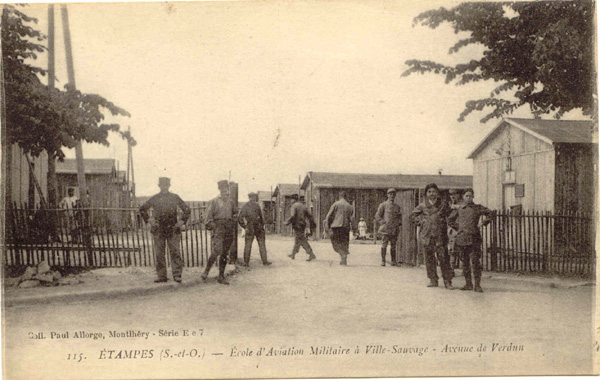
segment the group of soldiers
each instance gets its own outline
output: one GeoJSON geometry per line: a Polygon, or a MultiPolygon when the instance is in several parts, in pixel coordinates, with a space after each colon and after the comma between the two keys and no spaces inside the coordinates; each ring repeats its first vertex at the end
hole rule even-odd
{"type": "MultiPolygon", "coordinates": [[[[452,283],[458,255],[462,256],[465,285],[460,289],[481,292],[481,237],[479,231],[480,225],[489,223],[492,211],[473,202],[474,193],[472,189],[465,190],[461,201],[459,192],[450,191],[450,202],[442,200],[437,185],[432,183],[425,187],[425,199],[411,212],[410,221],[420,227],[419,238],[425,257],[427,275],[430,281],[428,287],[438,287],[437,267],[439,263],[445,288],[454,289],[452,283]],[[451,264],[449,252],[454,256],[451,264]]],[[[266,266],[273,264],[267,259],[265,239],[264,218],[256,193],[249,193],[249,201],[239,211],[237,203],[229,197],[229,181],[218,181],[220,195],[209,202],[204,215],[205,228],[211,231],[212,250],[205,269],[201,276],[205,281],[213,265],[218,261],[219,274],[217,281],[222,284],[229,284],[224,273],[231,247],[236,238],[238,223],[245,231],[245,246],[242,266],[248,267],[254,238],[258,243],[262,263],[266,266]]],[[[157,254],[156,266],[157,274],[156,282],[167,282],[167,275],[165,257],[165,245],[169,246],[174,281],[180,282],[183,264],[179,251],[182,226],[189,220],[190,210],[178,195],[169,192],[170,179],[162,177],[159,181],[160,193],[149,199],[139,210],[144,222],[150,223],[157,254]],[[178,207],[183,212],[179,221],[177,216],[178,207]],[[151,218],[147,212],[151,207],[154,211],[151,218]]],[[[338,200],[332,205],[324,220],[324,228],[329,231],[333,248],[340,256],[340,265],[347,265],[350,234],[354,221],[354,207],[346,200],[346,191],[340,191],[338,200]]],[[[395,203],[396,190],[390,187],[387,191],[387,200],[379,205],[375,217],[379,227],[377,234],[383,238],[381,249],[381,265],[386,266],[387,247],[390,247],[391,266],[399,266],[396,256],[396,246],[402,223],[402,213],[399,205],[395,203]]],[[[316,229],[316,224],[312,215],[300,196],[293,194],[294,201],[285,224],[291,226],[294,232],[294,244],[290,258],[294,260],[301,247],[308,253],[308,261],[313,261],[316,257],[307,239],[316,229]]]]}

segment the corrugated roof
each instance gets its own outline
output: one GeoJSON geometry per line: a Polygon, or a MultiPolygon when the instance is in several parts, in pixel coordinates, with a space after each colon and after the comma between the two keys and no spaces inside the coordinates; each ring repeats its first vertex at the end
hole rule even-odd
{"type": "Polygon", "coordinates": [[[388,189],[386,188],[407,189],[423,188],[430,183],[435,183],[441,188],[461,188],[472,187],[473,181],[473,176],[451,175],[415,175],[393,174],[367,174],[345,173],[309,172],[305,178],[301,188],[306,189],[311,178],[315,187],[352,188],[388,189]]]}
{"type": "Polygon", "coordinates": [[[549,144],[570,143],[597,143],[593,137],[593,132],[594,122],[590,120],[551,120],[533,119],[511,118],[505,118],[490,132],[486,136],[467,157],[472,159],[498,132],[502,126],[506,123],[527,133],[549,144]]]}
{"type": "MultiPolygon", "coordinates": [[[[114,159],[84,159],[84,172],[87,174],[111,174],[116,167],[114,159]]],[[[77,174],[77,166],[76,159],[66,159],[62,162],[56,162],[56,174],[77,174]]]]}
{"type": "Polygon", "coordinates": [[[547,120],[533,119],[505,118],[506,121],[513,125],[528,129],[530,131],[546,139],[551,143],[593,143],[592,130],[595,122],[588,120],[583,121],[569,120],[547,120]]]}
{"type": "Polygon", "coordinates": [[[281,191],[281,195],[285,196],[294,194],[298,194],[298,190],[299,186],[298,184],[278,184],[274,191],[273,196],[277,196],[281,191]]]}

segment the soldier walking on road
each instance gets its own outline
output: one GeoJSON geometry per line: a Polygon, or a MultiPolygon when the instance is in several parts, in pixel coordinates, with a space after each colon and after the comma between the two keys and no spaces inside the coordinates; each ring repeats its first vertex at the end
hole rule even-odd
{"type": "Polygon", "coordinates": [[[493,211],[481,205],[473,203],[473,197],[474,193],[472,189],[467,189],[464,194],[464,201],[458,209],[454,210],[448,219],[448,224],[457,230],[456,238],[455,242],[457,251],[463,254],[463,272],[465,277],[466,283],[460,290],[473,290],[477,292],[484,292],[480,286],[482,269],[481,258],[481,236],[479,230],[481,226],[490,223],[490,219],[493,215],[493,211]],[[471,266],[473,269],[474,288],[471,276],[471,266]],[[485,217],[480,221],[481,216],[485,217]]]}
{"type": "Polygon", "coordinates": [[[304,204],[299,200],[297,195],[290,196],[296,201],[291,207],[290,216],[285,222],[286,226],[291,224],[294,231],[295,237],[294,246],[292,252],[289,256],[291,259],[295,259],[295,255],[299,252],[300,247],[304,248],[309,257],[306,261],[311,261],[316,258],[307,240],[306,233],[307,222],[310,229],[309,235],[311,235],[316,227],[316,225],[312,215],[304,204]]]}
{"type": "Polygon", "coordinates": [[[448,239],[447,230],[447,218],[450,213],[450,209],[447,203],[439,199],[439,190],[436,184],[432,183],[427,185],[425,189],[426,199],[414,209],[411,215],[411,220],[421,227],[419,236],[425,255],[427,275],[430,280],[428,287],[438,287],[437,261],[440,265],[444,282],[446,288],[452,290],[452,279],[454,275],[450,265],[447,248],[448,239]]]}
{"type": "Polygon", "coordinates": [[[244,229],[245,234],[244,262],[243,266],[248,267],[251,254],[252,244],[255,237],[257,240],[262,261],[265,266],[273,264],[267,260],[267,253],[265,239],[264,219],[262,211],[258,202],[258,193],[248,193],[249,201],[241,208],[238,220],[240,226],[244,229]]]}
{"type": "Polygon", "coordinates": [[[236,227],[238,212],[238,206],[229,197],[229,184],[227,180],[218,181],[218,187],[221,194],[209,202],[204,218],[206,228],[211,231],[211,245],[212,251],[204,271],[201,276],[203,280],[207,280],[210,269],[218,258],[219,271],[218,282],[225,285],[229,284],[225,277],[225,269],[228,259],[228,255],[234,240],[234,235],[236,232],[236,227]]]}
{"type": "Polygon", "coordinates": [[[173,280],[179,283],[181,282],[183,263],[180,253],[181,233],[181,228],[188,220],[190,216],[190,209],[184,201],[176,194],[169,192],[170,184],[170,179],[165,177],[160,177],[158,185],[160,189],[160,193],[150,198],[145,204],[140,207],[140,215],[146,223],[150,223],[156,251],[156,264],[157,278],[155,282],[167,282],[167,274],[165,254],[165,241],[169,249],[171,261],[173,280]],[[177,220],[177,208],[180,208],[183,214],[180,221],[177,220]],[[153,215],[150,219],[148,212],[151,207],[153,210],[153,215]]]}
{"type": "Polygon", "coordinates": [[[391,266],[397,266],[398,264],[396,258],[396,248],[399,231],[402,222],[402,218],[400,206],[394,203],[396,192],[394,188],[387,189],[387,200],[379,205],[375,218],[380,226],[378,233],[382,235],[383,241],[381,249],[381,258],[382,256],[381,266],[386,266],[386,254],[388,243],[390,246],[391,266]]]}
{"type": "Polygon", "coordinates": [[[332,205],[325,219],[327,222],[327,227],[332,230],[331,240],[333,248],[341,257],[340,265],[347,265],[347,257],[349,254],[349,234],[352,227],[354,212],[353,207],[346,200],[346,194],[344,190],[339,193],[339,200],[332,205]]]}

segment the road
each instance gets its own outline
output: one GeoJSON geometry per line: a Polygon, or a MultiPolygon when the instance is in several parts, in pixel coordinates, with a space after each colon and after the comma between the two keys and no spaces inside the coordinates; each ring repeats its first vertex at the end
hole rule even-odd
{"type": "MultiPolygon", "coordinates": [[[[379,246],[352,244],[348,267],[343,267],[327,241],[311,242],[317,256],[317,261],[307,262],[303,250],[294,261],[287,257],[293,242],[289,238],[271,237],[266,243],[273,266],[262,267],[255,243],[251,269],[231,277],[231,285],[225,286],[212,281],[201,285],[142,297],[124,296],[119,298],[76,303],[10,307],[5,310],[5,374],[10,378],[100,378],[315,377],[451,376],[505,374],[583,374],[592,372],[593,287],[555,288],[531,284],[515,276],[513,280],[483,278],[484,294],[428,287],[424,268],[380,267],[379,246]],[[148,333],[148,337],[110,337],[112,331],[118,334],[148,333]],[[57,336],[69,332],[69,339],[51,339],[50,334],[57,336]],[[80,330],[87,338],[74,338],[80,330]]],[[[454,283],[460,287],[464,280],[457,278],[454,283]]]]}

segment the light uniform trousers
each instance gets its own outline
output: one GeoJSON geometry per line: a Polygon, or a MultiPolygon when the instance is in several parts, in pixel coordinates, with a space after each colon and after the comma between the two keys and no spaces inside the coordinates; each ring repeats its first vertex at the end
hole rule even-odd
{"type": "Polygon", "coordinates": [[[258,228],[250,229],[246,232],[245,237],[244,257],[244,261],[247,265],[250,259],[253,241],[254,241],[255,237],[258,243],[259,250],[262,262],[265,263],[267,262],[267,254],[265,240],[265,233],[264,229],[258,228]]]}

